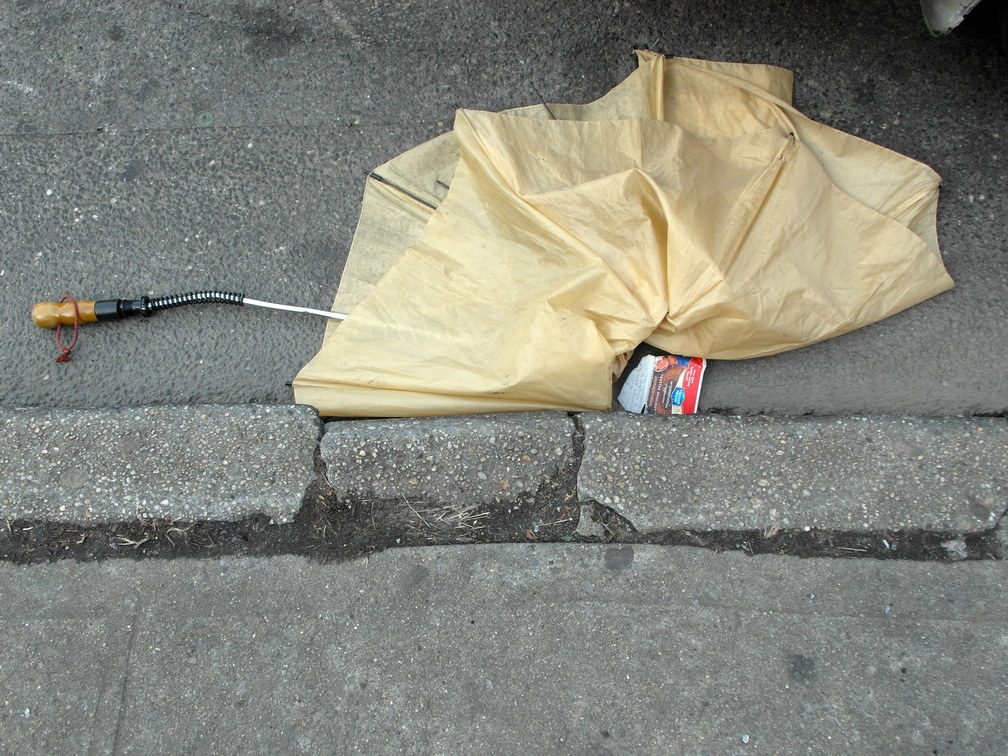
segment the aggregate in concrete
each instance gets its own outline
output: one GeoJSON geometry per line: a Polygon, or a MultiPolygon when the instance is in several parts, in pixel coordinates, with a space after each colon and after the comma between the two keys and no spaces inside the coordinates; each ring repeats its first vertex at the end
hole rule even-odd
{"type": "Polygon", "coordinates": [[[296,406],[209,406],[153,407],[95,410],[58,410],[0,409],[0,421],[5,431],[0,438],[0,519],[26,518],[85,523],[129,520],[137,517],[179,520],[230,520],[263,513],[278,522],[290,522],[300,508],[307,485],[315,478],[314,457],[321,424],[311,408],[296,406]]]}
{"type": "Polygon", "coordinates": [[[1008,424],[1001,418],[953,419],[862,417],[839,418],[695,415],[663,418],[593,413],[581,416],[585,431],[585,451],[577,482],[581,498],[611,506],[642,532],[672,529],[738,529],[811,527],[850,530],[943,530],[969,532],[993,528],[1008,506],[1008,424]]]}
{"type": "Polygon", "coordinates": [[[391,550],[361,562],[325,566],[290,557],[206,561],[71,563],[29,568],[0,564],[0,628],[6,647],[0,671],[0,750],[12,753],[596,753],[905,753],[1004,754],[1004,693],[1008,680],[1008,609],[1003,599],[1008,567],[1004,562],[927,563],[789,559],[660,547],[504,545],[391,550]]]}
{"type": "Polygon", "coordinates": [[[1006,316],[1008,193],[1003,106],[1008,61],[984,3],[951,34],[936,40],[926,31],[918,3],[883,0],[760,3],[714,0],[668,3],[562,3],[502,1],[492,4],[314,2],[302,3],[202,0],[152,3],[19,0],[0,4],[0,217],[5,233],[0,256],[3,405],[81,407],[152,403],[290,402],[286,382],[321,344],[322,324],[292,316],[224,310],[181,310],[144,323],[123,323],[87,332],[71,365],[53,366],[53,341],[26,321],[33,302],[72,293],[83,298],[163,293],[202,287],[239,288],[256,298],[326,307],[334,294],[358,214],[365,170],[451,128],[456,107],[492,110],[547,101],[583,102],[599,97],[634,69],[633,47],[648,47],[670,55],[776,64],[796,71],[795,104],[811,117],[926,162],[944,176],[937,233],[955,289],[876,325],[796,352],[744,362],[719,362],[709,367],[700,406],[736,412],[946,414],[996,413],[1008,409],[1008,350],[998,349],[1006,316]]]}
{"type": "Polygon", "coordinates": [[[418,419],[341,421],[326,424],[320,452],[327,468],[327,477],[339,500],[400,499],[436,504],[511,502],[531,498],[542,485],[554,479],[561,468],[573,469],[576,461],[573,439],[575,426],[565,413],[545,412],[418,419]]]}

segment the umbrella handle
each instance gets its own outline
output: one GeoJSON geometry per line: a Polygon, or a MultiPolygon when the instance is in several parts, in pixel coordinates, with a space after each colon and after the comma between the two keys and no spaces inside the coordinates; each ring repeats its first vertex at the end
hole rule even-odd
{"type": "Polygon", "coordinates": [[[32,318],[36,326],[41,328],[52,329],[62,325],[74,326],[75,322],[82,323],[89,323],[98,321],[95,311],[96,301],[76,301],[77,316],[75,316],[74,302],[59,303],[55,302],[40,302],[33,306],[32,313],[32,318]]]}
{"type": "Polygon", "coordinates": [[[51,329],[62,325],[117,320],[138,315],[147,317],[155,312],[188,304],[221,303],[243,305],[244,294],[230,292],[208,291],[198,291],[174,296],[151,298],[146,296],[131,300],[123,299],[88,301],[77,301],[76,314],[73,302],[42,302],[35,305],[32,311],[32,319],[38,327],[51,329]]]}

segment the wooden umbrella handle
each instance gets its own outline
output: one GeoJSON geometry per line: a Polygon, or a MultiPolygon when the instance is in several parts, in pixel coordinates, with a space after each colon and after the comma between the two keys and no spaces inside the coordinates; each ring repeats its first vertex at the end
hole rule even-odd
{"type": "MultiPolygon", "coordinates": [[[[53,329],[60,325],[74,325],[75,321],[74,302],[39,302],[32,308],[32,318],[36,326],[42,328],[53,329]]],[[[97,322],[98,318],[95,313],[95,301],[76,301],[77,311],[79,318],[78,322],[83,323],[97,322]]]]}

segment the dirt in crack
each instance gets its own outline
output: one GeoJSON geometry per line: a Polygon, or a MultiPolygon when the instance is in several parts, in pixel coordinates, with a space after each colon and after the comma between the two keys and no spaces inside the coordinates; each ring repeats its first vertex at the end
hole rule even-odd
{"type": "Polygon", "coordinates": [[[91,561],[112,558],[214,558],[233,555],[262,556],[298,554],[322,561],[349,561],[390,547],[459,544],[573,542],[695,547],[721,552],[740,551],[749,555],[772,554],[800,557],[816,557],[954,561],[998,558],[999,548],[994,531],[972,534],[933,532],[859,532],[771,528],[742,531],[677,530],[658,534],[639,534],[613,511],[598,505],[586,506],[596,526],[590,536],[577,527],[581,511],[574,489],[576,469],[562,469],[536,491],[514,501],[488,504],[468,503],[446,505],[408,498],[338,501],[322,475],[307,492],[301,509],[292,524],[276,524],[263,515],[233,522],[211,521],[183,522],[147,518],[95,525],[23,520],[0,521],[0,560],[24,564],[51,562],[64,559],[91,561]]]}
{"type": "Polygon", "coordinates": [[[421,502],[361,501],[341,505],[306,504],[293,523],[278,525],[261,516],[234,522],[209,521],[186,523],[161,520],[143,520],[88,526],[78,524],[16,520],[0,523],[0,560],[23,564],[51,562],[64,559],[91,561],[112,558],[214,558],[233,555],[260,556],[298,554],[322,561],[347,561],[392,547],[484,543],[604,543],[694,547],[721,552],[739,551],[751,555],[772,554],[799,557],[867,558],[893,560],[959,561],[997,558],[998,550],[993,534],[917,533],[868,533],[786,530],[767,535],[765,531],[675,531],[644,537],[611,523],[605,537],[586,537],[576,534],[577,507],[542,509],[532,505],[495,511],[491,508],[470,506],[458,508],[425,505],[421,502]]]}
{"type": "Polygon", "coordinates": [[[887,531],[877,532],[765,528],[761,530],[729,531],[708,531],[680,530],[654,535],[642,540],[647,543],[670,546],[693,546],[719,551],[740,551],[750,555],[773,554],[797,557],[868,558],[888,560],[939,561],[944,562],[997,559],[999,551],[994,532],[972,533],[968,534],[930,531],[887,531]]]}

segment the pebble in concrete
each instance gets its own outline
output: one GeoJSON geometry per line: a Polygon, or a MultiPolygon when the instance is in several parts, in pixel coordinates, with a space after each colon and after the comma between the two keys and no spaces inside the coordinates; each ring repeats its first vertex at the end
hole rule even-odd
{"type": "Polygon", "coordinates": [[[279,522],[291,521],[301,505],[305,490],[314,477],[314,455],[321,427],[315,411],[304,406],[189,406],[57,411],[0,408],[0,424],[6,430],[0,438],[0,517],[88,523],[129,520],[136,517],[181,520],[234,520],[261,513],[279,522]]]}
{"type": "Polygon", "coordinates": [[[610,506],[644,532],[677,529],[739,529],[811,527],[850,530],[933,530],[975,532],[993,527],[1008,506],[1008,423],[999,418],[958,419],[775,417],[682,416],[666,418],[594,413],[581,416],[585,429],[585,453],[578,480],[581,498],[610,506]]]}
{"type": "Polygon", "coordinates": [[[321,444],[321,455],[327,466],[327,476],[339,499],[400,499],[442,504],[459,502],[485,504],[526,500],[544,483],[553,479],[561,468],[575,466],[574,425],[565,413],[532,413],[414,419],[340,421],[327,424],[321,444]]]}

